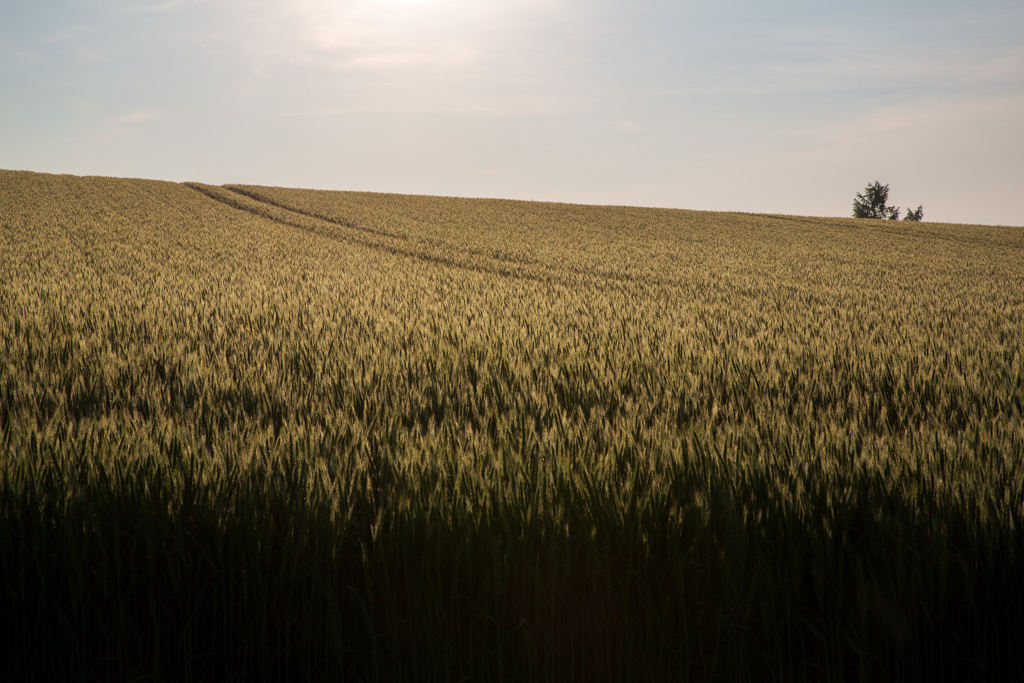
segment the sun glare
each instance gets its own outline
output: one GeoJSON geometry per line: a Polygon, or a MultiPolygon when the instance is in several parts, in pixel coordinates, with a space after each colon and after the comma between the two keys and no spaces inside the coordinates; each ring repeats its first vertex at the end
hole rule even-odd
{"type": "Polygon", "coordinates": [[[438,0],[365,0],[365,4],[370,6],[377,5],[396,7],[412,7],[438,4],[438,0]]]}
{"type": "Polygon", "coordinates": [[[442,68],[446,75],[481,62],[484,55],[497,53],[494,47],[506,37],[503,26],[525,23],[527,16],[542,8],[550,10],[549,0],[405,0],[288,0],[253,39],[254,50],[283,61],[322,65],[335,70],[384,70],[392,72],[442,68]]]}
{"type": "Polygon", "coordinates": [[[288,11],[300,51],[344,68],[397,69],[415,65],[442,64],[449,68],[477,52],[474,46],[482,29],[480,19],[490,12],[466,6],[465,0],[350,0],[344,3],[333,0],[293,0],[288,11]]]}

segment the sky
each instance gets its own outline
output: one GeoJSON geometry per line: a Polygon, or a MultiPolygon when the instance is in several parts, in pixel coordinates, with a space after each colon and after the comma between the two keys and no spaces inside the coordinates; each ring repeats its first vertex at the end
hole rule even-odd
{"type": "Polygon", "coordinates": [[[890,203],[906,208],[923,205],[926,220],[1024,226],[1024,3],[1019,0],[774,0],[183,0],[5,0],[0,6],[0,169],[310,188],[849,217],[854,195],[875,179],[890,186],[890,203]]]}

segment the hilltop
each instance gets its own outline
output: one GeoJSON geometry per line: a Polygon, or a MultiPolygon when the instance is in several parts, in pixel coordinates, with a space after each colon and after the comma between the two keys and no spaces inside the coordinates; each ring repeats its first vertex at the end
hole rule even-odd
{"type": "Polygon", "coordinates": [[[9,670],[25,680],[150,679],[167,680],[653,680],[998,680],[1021,668],[1024,616],[1024,231],[1016,228],[722,213],[63,176],[0,171],[0,649],[9,670]]]}

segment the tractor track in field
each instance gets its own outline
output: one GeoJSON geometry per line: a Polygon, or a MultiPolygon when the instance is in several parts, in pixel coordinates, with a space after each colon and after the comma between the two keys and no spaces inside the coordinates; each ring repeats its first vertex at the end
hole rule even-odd
{"type": "Polygon", "coordinates": [[[288,205],[280,201],[274,200],[239,185],[224,185],[222,189],[241,195],[261,204],[269,205],[290,213],[299,214],[315,220],[323,221],[342,228],[354,230],[382,237],[399,240],[408,240],[405,236],[396,235],[380,230],[360,225],[350,221],[344,221],[307,210],[288,205]]]}
{"type": "Polygon", "coordinates": [[[392,255],[410,258],[470,272],[548,284],[571,286],[587,285],[597,288],[642,284],[648,286],[680,286],[678,281],[668,279],[600,272],[576,267],[567,269],[576,277],[566,277],[564,268],[560,273],[542,262],[534,261],[528,265],[542,268],[543,272],[529,272],[522,267],[528,264],[469,249],[468,253],[490,260],[490,264],[468,262],[440,254],[427,252],[407,246],[409,238],[289,206],[283,202],[270,200],[256,193],[237,186],[215,186],[187,181],[184,185],[212,200],[244,212],[284,225],[320,236],[358,246],[384,251],[392,255]],[[519,268],[498,266],[498,262],[517,264],[519,268]],[[355,231],[363,235],[345,234],[340,231],[355,231]],[[390,240],[406,244],[388,244],[390,240]],[[325,229],[323,223],[332,227],[325,229]]]}
{"type": "Polygon", "coordinates": [[[546,277],[532,273],[517,272],[465,262],[439,254],[431,254],[399,245],[387,244],[384,240],[407,240],[402,237],[332,219],[328,219],[309,212],[294,209],[276,202],[265,201],[246,192],[239,192],[229,187],[211,186],[194,183],[184,183],[189,187],[211,199],[241,211],[284,225],[348,244],[384,251],[395,256],[402,256],[468,271],[505,277],[543,282],[551,282],[561,279],[556,276],[546,277]],[[333,227],[354,230],[383,239],[367,239],[352,235],[341,234],[334,230],[326,230],[315,223],[327,223],[333,227]],[[307,220],[291,217],[286,214],[294,214],[307,220]]]}

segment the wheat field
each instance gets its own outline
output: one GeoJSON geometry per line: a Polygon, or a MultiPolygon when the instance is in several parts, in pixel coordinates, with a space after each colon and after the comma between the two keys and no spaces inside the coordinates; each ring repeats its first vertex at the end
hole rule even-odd
{"type": "Polygon", "coordinates": [[[0,654],[11,680],[230,681],[1022,681],[1024,621],[1024,228],[721,213],[167,182],[0,171],[0,654]]]}

